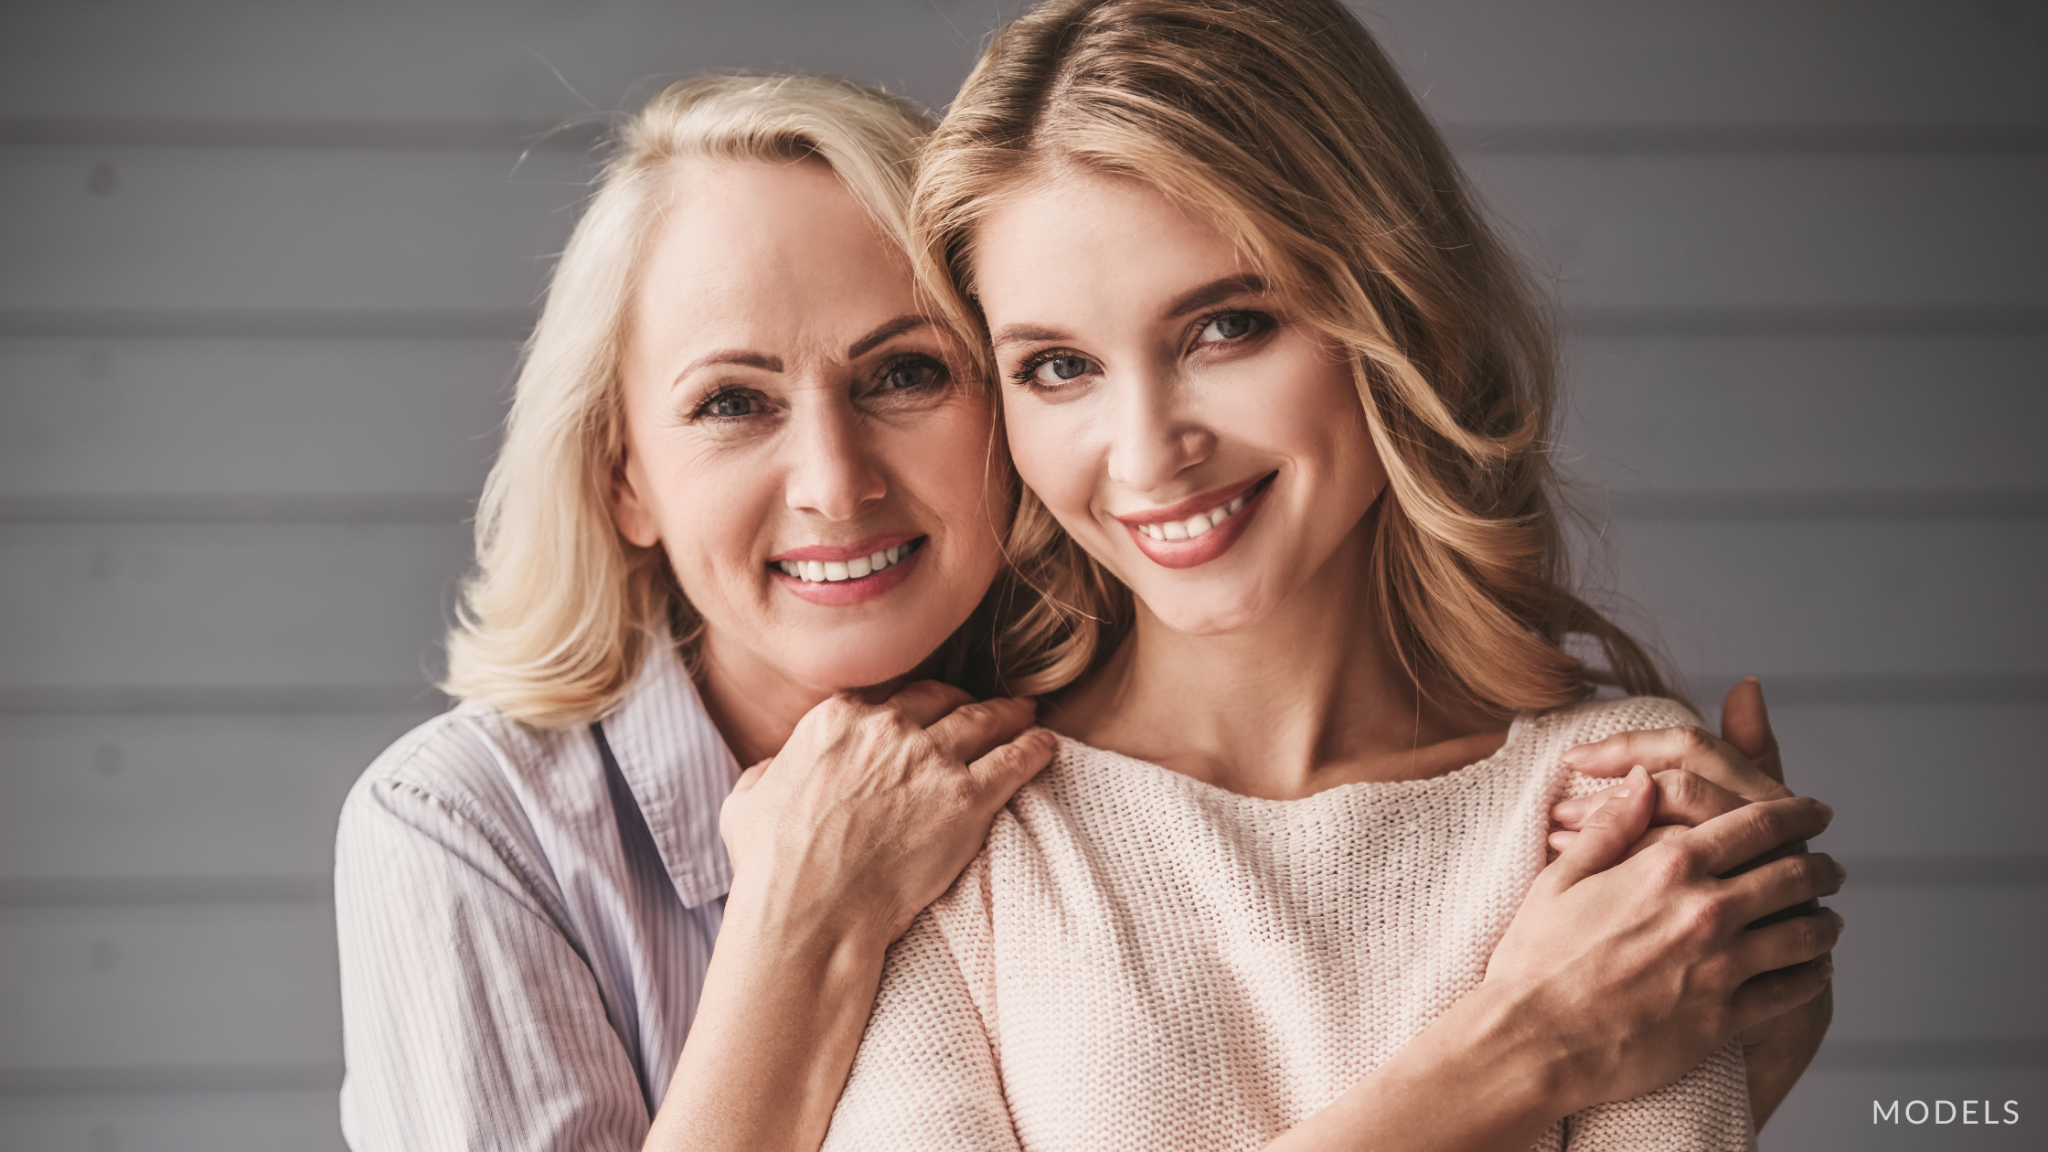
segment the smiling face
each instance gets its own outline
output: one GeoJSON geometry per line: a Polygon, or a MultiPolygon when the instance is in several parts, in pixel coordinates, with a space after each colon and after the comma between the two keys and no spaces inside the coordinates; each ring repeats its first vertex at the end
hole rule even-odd
{"type": "Polygon", "coordinates": [[[882,683],[910,673],[969,616],[1000,568],[1006,500],[1000,452],[991,450],[995,412],[983,389],[953,377],[954,351],[917,311],[907,261],[879,233],[828,167],[820,163],[693,160],[676,164],[631,312],[631,335],[621,366],[628,445],[613,499],[616,525],[636,545],[663,547],[686,596],[705,620],[703,653],[708,666],[750,681],[765,675],[819,691],[882,683]]]}
{"type": "Polygon", "coordinates": [[[1146,185],[1115,177],[1069,172],[1010,198],[984,220],[976,234],[975,280],[1001,372],[1009,440],[1017,472],[1079,543],[1127,584],[1149,612],[1177,631],[1202,636],[1239,630],[1271,612],[1340,557],[1362,563],[1370,543],[1360,525],[1386,481],[1347,362],[1328,341],[1289,313],[1221,233],[1146,185]]]}

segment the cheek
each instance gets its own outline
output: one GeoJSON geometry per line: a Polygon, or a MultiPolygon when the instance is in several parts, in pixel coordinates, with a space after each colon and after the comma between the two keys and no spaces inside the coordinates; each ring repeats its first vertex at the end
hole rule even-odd
{"type": "Polygon", "coordinates": [[[1028,397],[1011,397],[1005,404],[1005,422],[1013,463],[1019,477],[1063,523],[1071,525],[1089,518],[1088,510],[1096,478],[1091,462],[1096,453],[1092,450],[1083,404],[1048,405],[1028,397]]]}

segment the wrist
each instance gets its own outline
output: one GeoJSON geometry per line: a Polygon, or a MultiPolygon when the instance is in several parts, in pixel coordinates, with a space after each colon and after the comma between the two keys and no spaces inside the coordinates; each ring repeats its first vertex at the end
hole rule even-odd
{"type": "Polygon", "coordinates": [[[852,901],[827,901],[812,893],[779,890],[767,884],[756,884],[737,876],[725,902],[719,933],[719,950],[775,958],[778,968],[791,963],[801,964],[814,975],[828,975],[831,969],[878,967],[894,935],[879,917],[862,914],[852,901]]]}

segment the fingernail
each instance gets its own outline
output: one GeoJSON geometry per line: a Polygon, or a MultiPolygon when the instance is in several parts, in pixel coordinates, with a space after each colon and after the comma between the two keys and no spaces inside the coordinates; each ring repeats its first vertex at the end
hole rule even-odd
{"type": "Polygon", "coordinates": [[[1845,884],[1848,874],[1845,867],[1840,862],[1835,862],[1835,868],[1838,884],[1845,884]]]}
{"type": "Polygon", "coordinates": [[[1827,960],[1823,959],[1818,961],[1818,972],[1822,979],[1830,979],[1834,971],[1834,966],[1831,960],[1827,960]]]}
{"type": "Polygon", "coordinates": [[[1832,807],[1821,801],[1820,805],[1822,812],[1824,823],[1831,824],[1834,814],[1832,807]]]}
{"type": "Polygon", "coordinates": [[[1562,762],[1568,766],[1582,764],[1591,759],[1591,745],[1580,745],[1567,750],[1562,756],[1562,762]]]}
{"type": "Polygon", "coordinates": [[[1752,674],[1745,677],[1743,682],[1750,683],[1760,684],[1760,678],[1756,675],[1752,674]]]}

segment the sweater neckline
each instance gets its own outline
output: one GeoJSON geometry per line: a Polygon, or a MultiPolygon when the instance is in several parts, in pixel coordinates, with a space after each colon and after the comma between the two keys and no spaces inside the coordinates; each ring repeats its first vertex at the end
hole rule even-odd
{"type": "Polygon", "coordinates": [[[1434,776],[1410,780],[1376,781],[1353,781],[1332,786],[1306,796],[1290,799],[1274,799],[1246,795],[1203,781],[1152,762],[1109,749],[1093,746],[1063,734],[1058,736],[1063,751],[1071,759],[1076,751],[1108,758],[1162,779],[1166,785],[1181,787],[1193,795],[1245,806],[1278,808],[1334,802],[1346,798],[1394,798],[1468,780],[1506,763],[1512,751],[1529,740],[1539,727],[1540,713],[1521,713],[1512,720],[1504,743],[1488,756],[1434,776]]]}

